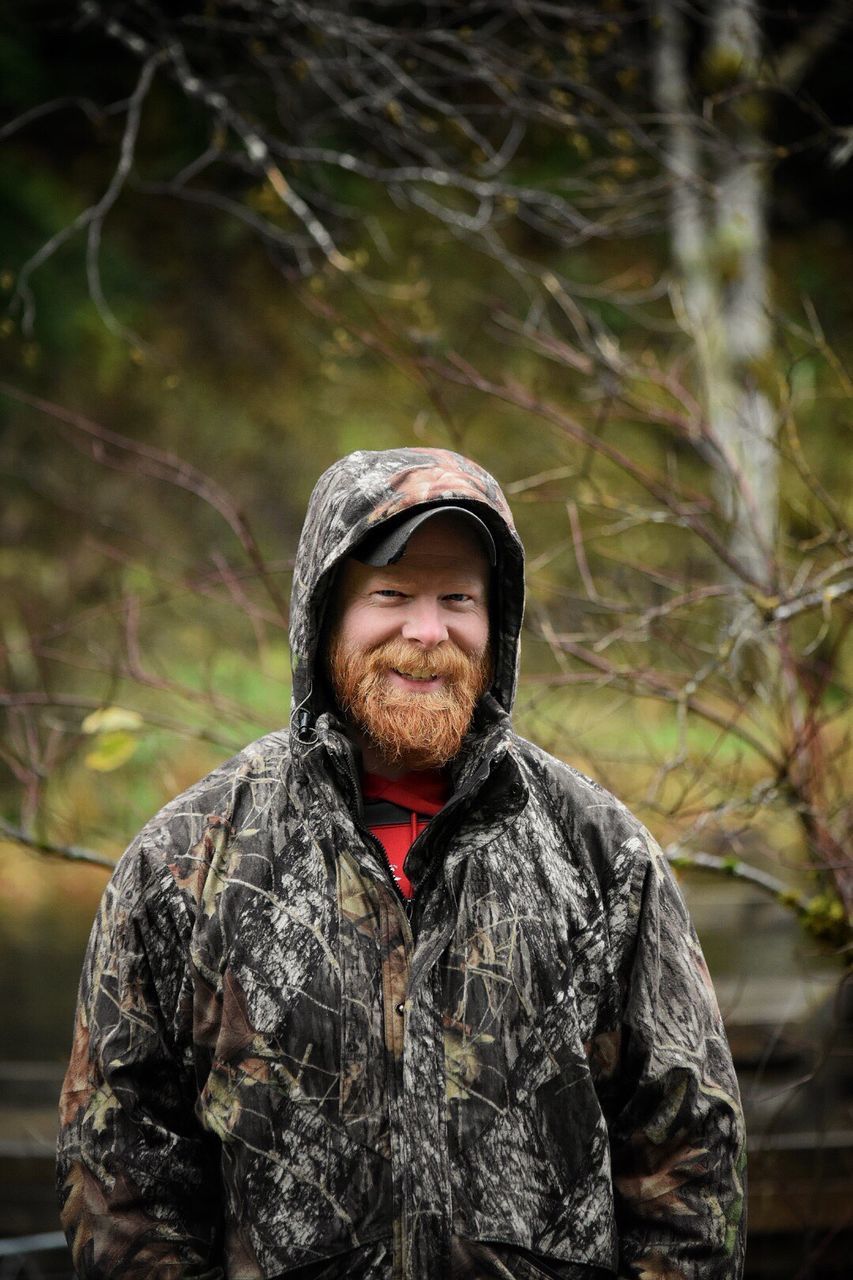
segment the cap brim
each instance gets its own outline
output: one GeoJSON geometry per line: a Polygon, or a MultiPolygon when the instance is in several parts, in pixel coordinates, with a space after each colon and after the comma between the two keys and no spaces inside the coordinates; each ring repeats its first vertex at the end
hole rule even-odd
{"type": "Polygon", "coordinates": [[[435,516],[445,514],[459,515],[472,523],[492,567],[497,564],[497,552],[494,540],[488,527],[482,519],[467,508],[451,504],[437,504],[405,519],[383,533],[384,526],[362,541],[352,553],[353,558],[364,564],[380,567],[395,563],[404,555],[409,540],[419,527],[435,516]]]}

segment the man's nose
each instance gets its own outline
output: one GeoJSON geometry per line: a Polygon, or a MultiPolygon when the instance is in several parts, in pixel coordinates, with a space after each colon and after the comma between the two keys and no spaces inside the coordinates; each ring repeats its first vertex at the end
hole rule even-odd
{"type": "Polygon", "coordinates": [[[411,603],[402,631],[402,638],[421,644],[426,650],[436,647],[448,638],[448,631],[442,616],[440,602],[434,599],[415,599],[411,603]]]}

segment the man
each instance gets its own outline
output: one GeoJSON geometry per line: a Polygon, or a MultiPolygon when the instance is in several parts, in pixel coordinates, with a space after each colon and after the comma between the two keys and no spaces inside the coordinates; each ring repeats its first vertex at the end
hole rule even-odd
{"type": "Polygon", "coordinates": [[[62,1096],[59,1177],[63,1220],[81,1277],[416,1280],[614,1276],[644,1280],[728,1280],[741,1274],[744,1135],[731,1060],[699,947],[660,851],[638,822],[606,791],[515,734],[510,724],[523,602],[523,553],[498,484],[476,464],[450,452],[414,448],[349,455],[323,474],[311,498],[295,566],[291,626],[294,707],[290,731],[267,735],[165,808],[129,846],[107,890],[86,957],[73,1053],[62,1096]]]}

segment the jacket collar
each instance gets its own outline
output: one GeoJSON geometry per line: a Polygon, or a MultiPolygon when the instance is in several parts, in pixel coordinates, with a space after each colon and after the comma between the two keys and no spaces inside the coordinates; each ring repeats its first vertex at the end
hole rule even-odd
{"type": "MultiPolygon", "coordinates": [[[[477,705],[469,732],[464,740],[460,751],[450,764],[451,792],[448,805],[458,796],[472,797],[481,787],[507,753],[513,734],[510,717],[491,694],[487,692],[477,705]]],[[[346,799],[360,807],[360,765],[357,749],[347,735],[345,726],[336,714],[326,711],[319,716],[313,725],[311,751],[319,749],[334,781],[346,799]]],[[[509,768],[517,775],[518,771],[513,758],[509,768]]]]}

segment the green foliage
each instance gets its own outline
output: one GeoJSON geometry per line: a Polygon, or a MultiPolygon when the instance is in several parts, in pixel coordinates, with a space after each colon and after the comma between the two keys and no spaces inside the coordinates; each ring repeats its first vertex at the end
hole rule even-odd
{"type": "Polygon", "coordinates": [[[821,893],[810,898],[802,915],[803,924],[808,933],[837,952],[842,953],[846,952],[848,963],[853,963],[853,926],[847,916],[843,904],[837,896],[831,893],[821,893]]]}

